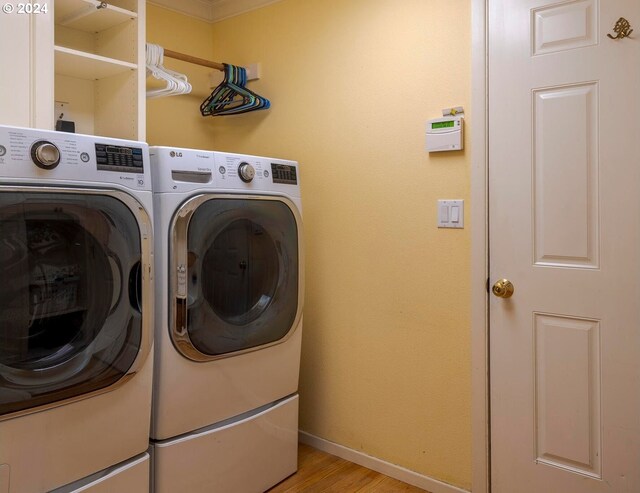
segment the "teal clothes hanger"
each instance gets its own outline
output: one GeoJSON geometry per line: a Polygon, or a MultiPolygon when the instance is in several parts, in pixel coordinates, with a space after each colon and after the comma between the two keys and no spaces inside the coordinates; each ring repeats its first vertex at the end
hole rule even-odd
{"type": "Polygon", "coordinates": [[[266,109],[270,108],[270,101],[245,87],[247,82],[246,70],[242,67],[210,61],[164,48],[164,56],[215,69],[225,72],[223,82],[216,87],[200,106],[202,116],[219,116],[244,113],[251,111],[266,109]]]}
{"type": "Polygon", "coordinates": [[[238,106],[242,104],[243,100],[237,92],[232,87],[235,75],[234,72],[234,66],[226,64],[224,64],[223,73],[224,71],[224,77],[223,82],[219,84],[201,105],[200,109],[202,116],[212,116],[214,109],[221,109],[233,104],[234,106],[238,106]]]}
{"type": "Polygon", "coordinates": [[[208,98],[201,104],[200,108],[202,116],[220,116],[244,113],[257,110],[270,108],[270,101],[245,87],[247,81],[246,70],[245,68],[228,64],[224,64],[224,77],[223,82],[216,87],[208,98]]]}

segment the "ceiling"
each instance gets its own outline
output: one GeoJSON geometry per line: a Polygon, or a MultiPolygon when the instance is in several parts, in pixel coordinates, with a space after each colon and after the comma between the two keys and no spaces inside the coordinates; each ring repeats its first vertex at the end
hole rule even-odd
{"type": "Polygon", "coordinates": [[[148,3],[157,5],[188,15],[202,19],[210,22],[214,22],[234,16],[275,2],[280,0],[176,0],[149,0],[148,3]]]}

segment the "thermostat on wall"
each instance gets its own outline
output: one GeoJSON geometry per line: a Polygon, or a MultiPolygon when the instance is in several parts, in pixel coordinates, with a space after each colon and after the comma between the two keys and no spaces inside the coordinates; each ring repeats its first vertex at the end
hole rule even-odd
{"type": "Polygon", "coordinates": [[[464,116],[446,116],[444,117],[427,121],[426,138],[426,147],[428,152],[453,151],[464,149],[463,132],[463,128],[464,116]]]}

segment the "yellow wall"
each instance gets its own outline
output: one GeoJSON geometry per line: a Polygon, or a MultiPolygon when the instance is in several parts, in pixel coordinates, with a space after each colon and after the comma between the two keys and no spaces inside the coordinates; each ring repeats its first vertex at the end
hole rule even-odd
{"type": "Polygon", "coordinates": [[[471,76],[470,1],[464,0],[284,0],[212,25],[209,52],[197,21],[156,8],[149,8],[149,39],[165,37],[160,25],[168,21],[180,33],[164,42],[174,49],[235,64],[262,63],[262,80],[250,83],[250,88],[272,100],[272,109],[231,117],[199,118],[198,102],[178,98],[150,104],[148,139],[151,143],[225,150],[294,159],[300,161],[306,238],[306,290],[301,381],[301,430],[469,490],[471,485],[470,352],[470,250],[469,207],[470,169],[469,134],[465,152],[430,155],[424,151],[425,122],[453,104],[470,108],[471,76]],[[436,228],[436,200],[463,198],[467,207],[465,230],[444,230],[436,228]],[[165,111],[176,116],[164,121],[165,111]]]}
{"type": "MultiPolygon", "coordinates": [[[[199,108],[200,104],[209,92],[209,76],[211,69],[167,58],[164,63],[166,67],[188,75],[189,81],[194,87],[192,94],[147,100],[147,140],[150,145],[167,145],[191,148],[213,148],[212,134],[200,115],[199,108]]],[[[147,4],[147,42],[157,44],[172,50],[203,58],[210,58],[212,54],[212,25],[207,22],[183,15],[153,5],[147,4]]],[[[149,76],[148,85],[153,87],[162,86],[149,76]]]]}

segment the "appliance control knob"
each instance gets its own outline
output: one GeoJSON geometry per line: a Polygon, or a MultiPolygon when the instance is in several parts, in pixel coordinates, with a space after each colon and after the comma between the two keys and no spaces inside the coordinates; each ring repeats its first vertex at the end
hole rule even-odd
{"type": "Polygon", "coordinates": [[[255,175],[255,170],[253,166],[248,163],[244,162],[239,165],[238,172],[241,179],[243,182],[248,183],[252,181],[255,175]]]}
{"type": "Polygon", "coordinates": [[[58,148],[53,143],[46,141],[38,141],[33,144],[31,148],[31,157],[34,163],[40,168],[49,170],[54,168],[59,164],[61,156],[58,148]]]}

